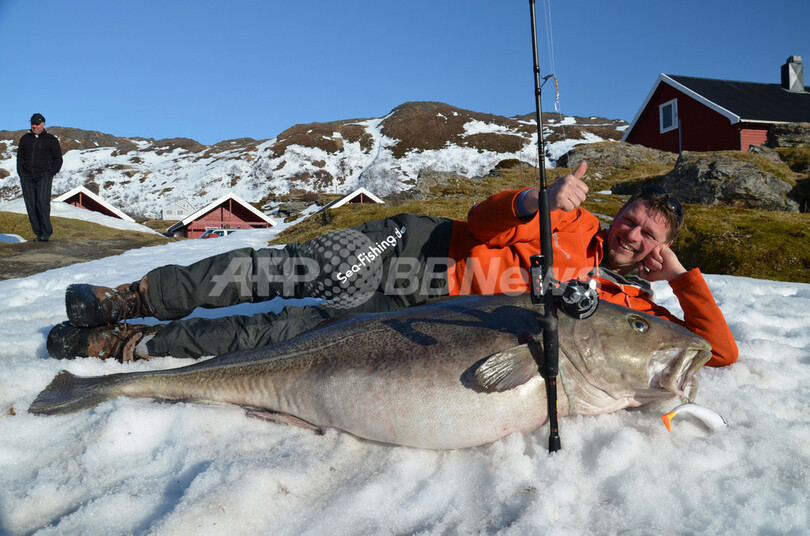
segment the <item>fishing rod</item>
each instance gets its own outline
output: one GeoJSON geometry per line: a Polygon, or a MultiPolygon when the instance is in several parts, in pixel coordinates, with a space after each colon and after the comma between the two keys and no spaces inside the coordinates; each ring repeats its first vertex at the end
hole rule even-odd
{"type": "Polygon", "coordinates": [[[544,314],[543,333],[543,362],[538,364],[546,384],[547,404],[549,423],[549,452],[559,451],[561,447],[558,425],[557,390],[557,383],[559,355],[558,340],[558,322],[556,302],[553,297],[552,281],[549,276],[553,277],[553,251],[551,237],[550,211],[545,168],[545,144],[542,123],[542,107],[541,103],[542,89],[537,40],[535,5],[535,0],[530,0],[536,110],[536,118],[538,133],[538,150],[539,190],[538,203],[541,249],[541,254],[531,256],[532,298],[533,303],[543,305],[544,314]]]}
{"type": "Polygon", "coordinates": [[[586,318],[594,313],[598,305],[598,297],[593,283],[574,280],[561,284],[553,277],[553,252],[550,217],[550,208],[545,169],[545,143],[542,125],[542,86],[552,75],[546,76],[541,84],[537,39],[535,0],[530,0],[532,41],[533,48],[536,118],[538,133],[538,153],[539,185],[538,204],[541,250],[541,254],[530,256],[532,287],[532,303],[543,305],[544,314],[543,331],[543,352],[532,352],[539,369],[545,380],[549,421],[549,452],[559,451],[561,447],[558,425],[557,380],[559,369],[558,323],[557,309],[559,308],[573,318],[580,319],[586,318]]]}

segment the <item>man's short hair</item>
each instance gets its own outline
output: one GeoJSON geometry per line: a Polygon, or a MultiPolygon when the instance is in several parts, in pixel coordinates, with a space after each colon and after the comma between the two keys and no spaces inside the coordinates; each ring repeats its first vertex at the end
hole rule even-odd
{"type": "Polygon", "coordinates": [[[634,193],[621,209],[619,213],[620,214],[635,201],[640,199],[648,203],[653,213],[659,215],[664,218],[668,225],[669,231],[667,241],[672,241],[677,237],[682,227],[684,217],[682,205],[675,197],[670,195],[662,187],[652,184],[644,186],[634,193]]]}

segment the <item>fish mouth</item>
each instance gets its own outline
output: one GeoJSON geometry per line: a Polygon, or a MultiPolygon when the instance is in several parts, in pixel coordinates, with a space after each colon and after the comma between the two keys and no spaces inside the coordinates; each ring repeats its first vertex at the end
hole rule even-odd
{"type": "Polygon", "coordinates": [[[697,393],[698,381],[696,373],[711,357],[710,347],[706,344],[705,346],[688,348],[677,353],[674,359],[669,359],[652,366],[651,374],[650,387],[662,389],[680,398],[684,403],[692,402],[697,393]]]}

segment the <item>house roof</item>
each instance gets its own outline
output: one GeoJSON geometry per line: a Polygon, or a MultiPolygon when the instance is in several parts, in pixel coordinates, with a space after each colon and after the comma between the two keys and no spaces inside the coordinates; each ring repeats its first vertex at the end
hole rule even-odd
{"type": "Polygon", "coordinates": [[[732,124],[743,121],[748,122],[778,123],[797,122],[810,122],[810,88],[806,87],[804,92],[792,92],[785,89],[779,84],[758,83],[693,77],[662,74],[657,79],[627,130],[623,139],[627,137],[661,83],[667,84],[695,99],[729,119],[732,124]]]}
{"type": "Polygon", "coordinates": [[[176,201],[164,206],[162,210],[166,210],[167,209],[176,207],[183,208],[188,208],[191,210],[196,210],[193,204],[190,200],[186,199],[182,199],[177,201],[176,201]]]}
{"type": "Polygon", "coordinates": [[[79,186],[60,195],[53,200],[56,201],[68,202],[72,198],[77,195],[81,194],[88,197],[105,208],[107,209],[120,219],[127,221],[134,222],[135,220],[101,198],[97,195],[83,186],[79,186]]]}
{"type": "Polygon", "coordinates": [[[337,208],[351,201],[351,200],[359,195],[364,195],[371,199],[375,203],[384,203],[384,201],[363,187],[359,187],[359,188],[339,199],[331,202],[326,205],[319,210],[332,209],[337,208]]]}
{"type": "Polygon", "coordinates": [[[783,88],[780,84],[773,84],[710,79],[673,75],[667,75],[671,79],[711,102],[737,115],[741,121],[759,121],[772,123],[791,122],[810,122],[810,93],[807,88],[802,92],[793,92],[783,88]]]}
{"type": "Polygon", "coordinates": [[[191,214],[182,220],[169,227],[168,232],[173,232],[189,225],[190,223],[216,208],[227,200],[231,199],[238,203],[259,218],[267,223],[271,226],[275,226],[276,222],[254,207],[237,195],[233,193],[229,193],[224,196],[191,214]]]}

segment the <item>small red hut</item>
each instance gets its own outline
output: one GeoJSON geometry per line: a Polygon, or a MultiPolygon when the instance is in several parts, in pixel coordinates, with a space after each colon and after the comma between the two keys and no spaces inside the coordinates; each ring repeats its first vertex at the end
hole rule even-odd
{"type": "Polygon", "coordinates": [[[104,215],[132,222],[136,221],[83,186],[79,186],[56,197],[53,201],[61,201],[77,207],[100,213],[104,215]]]}
{"type": "Polygon", "coordinates": [[[233,193],[229,193],[171,226],[167,231],[174,236],[190,238],[198,238],[208,230],[221,229],[255,229],[275,226],[276,222],[233,193]]]}

